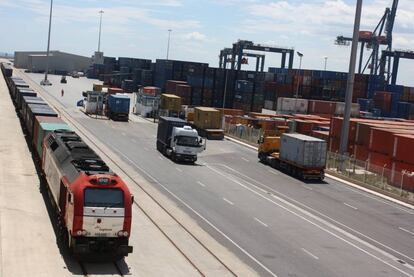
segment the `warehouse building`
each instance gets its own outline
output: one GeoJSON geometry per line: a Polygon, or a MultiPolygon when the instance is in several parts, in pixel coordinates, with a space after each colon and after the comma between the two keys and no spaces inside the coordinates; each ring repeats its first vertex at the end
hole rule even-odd
{"type": "MultiPolygon", "coordinates": [[[[91,66],[93,61],[92,58],[68,53],[57,51],[50,51],[49,64],[49,68],[50,72],[63,72],[82,71],[86,71],[91,66]]],[[[44,72],[46,69],[47,57],[47,53],[44,51],[16,51],[15,54],[14,63],[15,67],[20,68],[28,69],[34,72],[44,72]]]]}

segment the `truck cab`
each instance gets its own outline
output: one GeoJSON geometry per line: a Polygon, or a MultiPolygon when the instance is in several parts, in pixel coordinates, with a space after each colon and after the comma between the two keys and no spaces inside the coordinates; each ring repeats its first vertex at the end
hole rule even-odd
{"type": "Polygon", "coordinates": [[[157,149],[165,155],[170,157],[174,161],[184,161],[193,163],[197,161],[197,155],[206,149],[205,141],[199,136],[197,131],[191,127],[182,119],[170,117],[160,117],[157,135],[157,149]]]}

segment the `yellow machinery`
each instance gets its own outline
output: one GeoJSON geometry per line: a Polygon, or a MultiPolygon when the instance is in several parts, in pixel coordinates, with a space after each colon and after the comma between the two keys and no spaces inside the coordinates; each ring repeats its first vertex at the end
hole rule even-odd
{"type": "Polygon", "coordinates": [[[280,145],[280,137],[278,136],[262,136],[259,141],[258,156],[261,161],[264,162],[267,156],[273,156],[275,153],[276,155],[279,153],[280,145]]]}

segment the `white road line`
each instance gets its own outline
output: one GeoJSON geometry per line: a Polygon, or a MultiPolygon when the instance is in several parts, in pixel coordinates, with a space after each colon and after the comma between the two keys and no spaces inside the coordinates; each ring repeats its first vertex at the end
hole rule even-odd
{"type": "Polygon", "coordinates": [[[176,167],[176,170],[180,172],[183,172],[182,169],[176,167]]]}
{"type": "Polygon", "coordinates": [[[414,232],[412,232],[404,228],[401,227],[397,228],[412,235],[414,235],[414,232]]]}
{"type": "Polygon", "coordinates": [[[234,205],[234,203],[225,198],[223,198],[224,201],[231,205],[234,205]]]}
{"type": "Polygon", "coordinates": [[[276,169],[268,169],[267,171],[272,174],[277,175],[279,175],[279,173],[274,170],[276,169]]]}
{"type": "Polygon", "coordinates": [[[304,188],[312,191],[313,189],[310,187],[306,185],[300,185],[304,188]]]}
{"type": "Polygon", "coordinates": [[[163,159],[160,155],[159,158],[160,160],[164,160],[164,157],[163,159]]]}
{"type": "Polygon", "coordinates": [[[134,162],[127,156],[115,147],[109,144],[108,146],[112,147],[115,151],[126,159],[138,169],[146,175],[166,191],[185,206],[209,225],[220,234],[229,241],[236,247],[257,264],[272,276],[275,277],[279,277],[255,257],[244,248],[238,244],[211,222],[194,209],[188,204],[162,184],[154,177],[141,167],[134,162]]]}
{"type": "Polygon", "coordinates": [[[249,162],[249,160],[243,157],[241,159],[245,161],[245,162],[249,162]]]}
{"type": "MultiPolygon", "coordinates": [[[[412,257],[400,252],[395,249],[376,240],[371,237],[360,232],[338,221],[333,218],[326,215],[313,208],[286,195],[272,188],[249,177],[226,165],[222,164],[216,164],[225,167],[234,172],[238,173],[242,176],[261,186],[262,186],[269,190],[267,191],[253,184],[245,181],[257,189],[264,192],[267,195],[270,191],[281,196],[292,202],[296,203],[296,204],[309,210],[339,225],[373,242],[389,250],[402,256],[406,259],[414,262],[414,260],[412,257]]],[[[379,249],[364,241],[363,242],[367,244],[372,248],[379,249]]],[[[348,237],[352,235],[347,232],[348,231],[343,230],[347,235],[348,237]]],[[[354,189],[344,186],[344,188],[354,191],[354,189]]],[[[355,190],[355,192],[359,193],[364,195],[361,191],[355,190]]],[[[369,195],[365,195],[367,197],[375,199],[375,198],[369,195]]],[[[286,202],[291,206],[297,207],[291,204],[292,203],[286,202]]],[[[392,255],[393,259],[396,257],[392,255]]],[[[383,202],[377,199],[376,200],[383,202]]],[[[277,198],[279,197],[274,197],[277,198]]]]}
{"type": "Polygon", "coordinates": [[[358,208],[344,202],[343,204],[346,206],[347,206],[355,210],[358,210],[358,208]]]}
{"type": "Polygon", "coordinates": [[[255,217],[253,218],[262,225],[266,227],[268,227],[268,225],[262,221],[255,217]]]}
{"type": "Polygon", "coordinates": [[[304,248],[301,248],[302,250],[303,251],[310,256],[317,260],[319,260],[319,257],[313,254],[309,251],[304,248]]]}
{"type": "MultiPolygon", "coordinates": [[[[260,197],[268,201],[303,220],[347,244],[355,248],[371,257],[376,260],[394,269],[407,276],[413,276],[408,273],[395,266],[388,261],[381,258],[357,245],[353,242],[342,237],[326,228],[330,228],[353,240],[362,244],[380,253],[386,257],[390,258],[393,262],[396,261],[396,257],[361,239],[350,233],[307,211],[300,207],[294,205],[286,200],[275,195],[272,195],[272,197],[285,204],[297,210],[297,212],[274,201],[245,185],[233,178],[231,178],[219,171],[208,165],[206,166],[213,171],[234,182],[245,189],[250,191],[260,197]],[[325,227],[303,216],[306,215],[315,220],[323,224],[328,227],[325,227]],[[298,212],[305,214],[301,215],[298,212]]],[[[245,181],[255,188],[261,191],[265,191],[254,184],[245,181]]],[[[400,253],[392,248],[388,247],[387,248],[394,250],[395,253],[400,253]]],[[[294,200],[295,203],[299,201],[294,200]]],[[[402,255],[407,257],[406,255],[402,254],[402,255]]]]}
{"type": "Polygon", "coordinates": [[[197,185],[198,184],[203,187],[206,187],[206,185],[199,181],[197,181],[197,185]]]}
{"type": "Polygon", "coordinates": [[[134,139],[132,139],[130,140],[134,143],[136,143],[138,142],[134,139]]]}

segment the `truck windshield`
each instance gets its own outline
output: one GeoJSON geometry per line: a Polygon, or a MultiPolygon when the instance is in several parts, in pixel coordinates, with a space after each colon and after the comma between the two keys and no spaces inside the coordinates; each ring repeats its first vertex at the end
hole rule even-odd
{"type": "Polygon", "coordinates": [[[199,146],[198,138],[197,137],[181,136],[176,136],[177,140],[176,144],[180,146],[185,146],[194,147],[199,146]]]}
{"type": "Polygon", "coordinates": [[[84,207],[107,207],[120,208],[124,207],[124,203],[123,192],[118,189],[112,189],[92,188],[87,188],[84,192],[84,207]]]}

